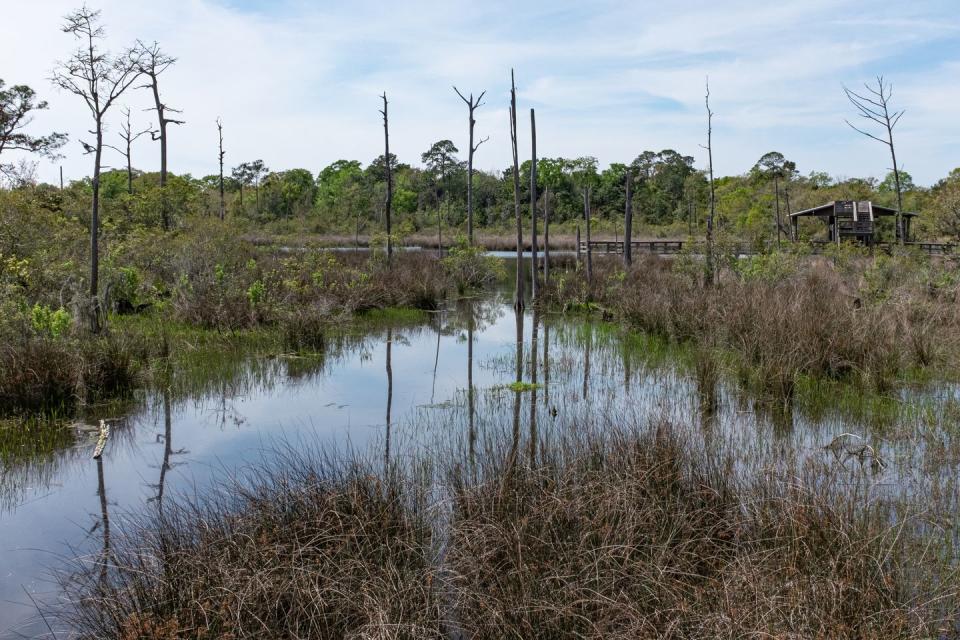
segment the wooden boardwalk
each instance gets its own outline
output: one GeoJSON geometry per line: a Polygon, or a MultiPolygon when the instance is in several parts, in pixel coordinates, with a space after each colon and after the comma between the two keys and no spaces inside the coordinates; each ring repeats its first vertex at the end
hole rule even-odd
{"type": "MultiPolygon", "coordinates": [[[[691,245],[686,240],[655,240],[651,241],[631,241],[632,254],[676,255],[684,251],[684,247],[691,245]]],[[[929,255],[948,255],[956,249],[957,245],[948,243],[909,242],[905,246],[918,249],[929,255]]],[[[621,240],[594,240],[588,243],[594,254],[610,254],[623,255],[625,242],[621,240]]],[[[741,244],[735,247],[736,251],[739,255],[752,255],[758,252],[748,244],[741,244]]],[[[813,252],[818,254],[823,252],[825,248],[834,243],[826,242],[812,242],[813,252]]],[[[889,253],[896,244],[885,242],[873,244],[874,248],[889,253]]],[[[587,241],[580,241],[579,251],[587,252],[587,241]]],[[[704,245],[702,241],[693,242],[693,249],[699,249],[704,245]]]]}

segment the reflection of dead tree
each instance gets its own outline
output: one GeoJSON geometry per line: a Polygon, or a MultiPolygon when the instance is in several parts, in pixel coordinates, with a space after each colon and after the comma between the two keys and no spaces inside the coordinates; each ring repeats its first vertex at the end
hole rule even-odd
{"type": "Polygon", "coordinates": [[[442,318],[439,314],[437,317],[437,331],[436,329],[437,338],[435,354],[435,359],[433,371],[431,398],[431,405],[435,402],[435,391],[437,372],[438,367],[440,346],[442,330],[442,318]]]}
{"type": "Polygon", "coordinates": [[[101,584],[106,582],[110,550],[110,528],[108,508],[108,503],[105,488],[105,482],[102,456],[96,457],[98,481],[98,490],[97,492],[100,502],[103,544],[103,550],[100,562],[100,574],[101,584]]]}
{"type": "Polygon", "coordinates": [[[518,306],[515,310],[516,341],[514,399],[513,410],[513,428],[511,446],[506,463],[506,467],[502,487],[503,492],[509,491],[511,485],[516,464],[519,447],[520,431],[521,396],[523,365],[523,311],[518,306]]]}
{"type": "Polygon", "coordinates": [[[585,401],[587,400],[589,393],[589,378],[590,374],[592,342],[592,327],[587,326],[585,345],[584,370],[582,396],[585,401]]]}
{"type": "Polygon", "coordinates": [[[391,418],[393,389],[392,360],[392,344],[393,340],[392,329],[387,329],[386,356],[387,393],[386,416],[385,453],[384,459],[385,461],[385,472],[389,474],[390,458],[391,418]]]}
{"type": "Polygon", "coordinates": [[[469,458],[472,467],[475,462],[475,446],[476,440],[474,395],[473,376],[473,349],[475,318],[472,304],[469,309],[467,332],[467,381],[468,387],[467,391],[468,409],[468,426],[469,458]]]}
{"type": "Polygon", "coordinates": [[[537,393],[538,341],[538,319],[536,307],[534,307],[532,319],[531,358],[530,366],[531,370],[530,376],[531,388],[530,411],[530,441],[529,445],[530,461],[530,466],[534,467],[536,463],[537,445],[538,439],[536,421],[537,393]]]}
{"type": "Polygon", "coordinates": [[[166,475],[169,470],[176,466],[171,460],[172,456],[186,454],[187,450],[182,448],[174,451],[172,447],[172,417],[171,412],[169,388],[165,388],[163,394],[164,416],[164,434],[157,434],[156,443],[164,442],[164,453],[162,462],[160,466],[160,472],[158,484],[156,485],[157,491],[157,495],[148,499],[148,502],[156,501],[158,504],[158,509],[162,514],[166,475]]]}

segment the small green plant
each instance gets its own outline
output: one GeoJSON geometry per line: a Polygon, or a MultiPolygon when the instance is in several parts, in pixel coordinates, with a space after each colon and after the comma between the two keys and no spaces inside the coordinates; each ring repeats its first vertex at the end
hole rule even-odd
{"type": "Polygon", "coordinates": [[[262,280],[255,280],[248,288],[246,294],[250,305],[255,309],[260,307],[266,295],[266,287],[262,280]]]}
{"type": "Polygon", "coordinates": [[[31,323],[34,330],[39,334],[56,339],[64,335],[69,328],[72,322],[72,318],[68,312],[62,308],[54,310],[45,305],[35,304],[31,310],[31,323]]]}

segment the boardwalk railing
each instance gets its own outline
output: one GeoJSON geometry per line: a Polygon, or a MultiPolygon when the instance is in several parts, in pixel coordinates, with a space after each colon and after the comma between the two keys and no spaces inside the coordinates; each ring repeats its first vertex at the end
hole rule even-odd
{"type": "MultiPolygon", "coordinates": [[[[632,252],[638,254],[674,255],[682,252],[689,242],[681,240],[654,240],[650,241],[631,241],[632,252]]],[[[905,246],[918,249],[929,255],[948,255],[956,249],[957,245],[948,243],[909,242],[905,246]]],[[[588,244],[593,253],[622,255],[624,251],[624,240],[593,240],[588,244]]],[[[741,255],[751,255],[757,252],[754,248],[746,244],[742,244],[736,247],[737,253],[741,255]]],[[[894,248],[896,243],[882,242],[871,245],[876,249],[889,253],[894,248]]],[[[814,253],[822,253],[826,247],[835,243],[819,241],[811,243],[814,253]]],[[[586,252],[588,245],[587,241],[580,241],[580,251],[586,252]]],[[[695,249],[702,249],[704,242],[698,241],[693,244],[695,249]]]]}

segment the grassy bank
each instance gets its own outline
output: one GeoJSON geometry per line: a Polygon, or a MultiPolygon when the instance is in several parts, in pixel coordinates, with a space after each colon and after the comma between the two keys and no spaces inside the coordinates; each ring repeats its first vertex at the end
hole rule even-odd
{"type": "Polygon", "coordinates": [[[817,456],[762,473],[742,469],[742,455],[721,445],[696,452],[670,423],[655,421],[591,435],[569,423],[562,426],[563,437],[542,441],[537,458],[528,460],[516,434],[483,439],[476,462],[455,451],[435,450],[382,473],[381,464],[358,457],[336,458],[297,446],[201,498],[166,504],[162,516],[150,511],[113,538],[109,557],[86,559],[64,582],[71,606],[64,619],[82,637],[159,638],[181,637],[586,638],[822,637],[827,638],[928,638],[941,630],[957,593],[957,577],[941,570],[932,547],[923,545],[913,524],[921,516],[888,501],[868,501],[817,456]]]}
{"type": "Polygon", "coordinates": [[[0,307],[0,414],[52,413],[72,416],[80,406],[127,393],[140,384],[144,367],[167,352],[172,333],[208,332],[222,337],[262,330],[280,335],[281,349],[294,352],[323,352],[328,335],[367,313],[392,308],[435,309],[447,296],[488,285],[499,277],[500,264],[465,246],[455,247],[442,258],[423,252],[399,252],[389,260],[383,253],[357,254],[324,251],[295,253],[265,250],[239,239],[217,234],[218,225],[214,222],[182,234],[133,236],[113,251],[104,277],[107,281],[101,331],[94,336],[88,331],[90,307],[78,291],[69,301],[52,293],[44,282],[50,275],[27,260],[19,267],[20,275],[5,272],[0,307]],[[148,322],[130,322],[128,318],[149,318],[148,322]]]}
{"type": "Polygon", "coordinates": [[[724,366],[748,384],[789,398],[803,378],[852,382],[882,392],[897,383],[923,375],[956,375],[954,364],[960,340],[960,312],[956,304],[960,290],[960,273],[952,262],[910,255],[872,257],[850,249],[827,257],[778,253],[725,261],[718,284],[704,286],[701,258],[683,255],[673,260],[641,255],[630,268],[625,268],[617,257],[595,258],[592,283],[583,265],[574,270],[555,274],[543,302],[553,308],[593,311],[637,331],[696,346],[702,367],[724,366]]]}

